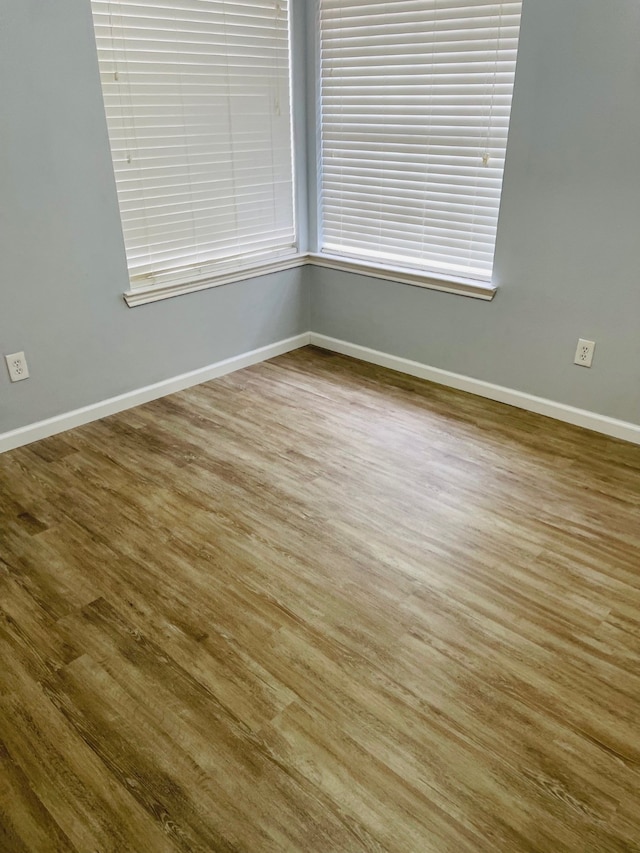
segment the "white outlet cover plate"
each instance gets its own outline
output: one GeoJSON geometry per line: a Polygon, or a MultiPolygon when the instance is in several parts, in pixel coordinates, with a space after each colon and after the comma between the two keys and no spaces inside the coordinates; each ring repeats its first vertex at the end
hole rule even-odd
{"type": "Polygon", "coordinates": [[[29,378],[29,372],[24,352],[19,352],[4,356],[5,358],[10,378],[12,382],[20,381],[29,378]]]}
{"type": "Polygon", "coordinates": [[[591,367],[595,348],[595,342],[583,339],[579,339],[574,360],[574,363],[580,366],[587,367],[591,367]]]}

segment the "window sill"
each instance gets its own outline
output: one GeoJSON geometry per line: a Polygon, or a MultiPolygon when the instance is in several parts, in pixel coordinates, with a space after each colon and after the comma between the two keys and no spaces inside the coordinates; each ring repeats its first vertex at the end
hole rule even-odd
{"type": "Polygon", "coordinates": [[[195,281],[133,288],[123,294],[128,307],[134,307],[178,296],[298,267],[308,264],[319,267],[352,273],[488,301],[492,300],[498,287],[491,284],[460,277],[429,275],[397,267],[390,267],[322,254],[299,254],[228,272],[217,276],[195,281]]]}
{"type": "Polygon", "coordinates": [[[491,302],[498,288],[489,282],[485,282],[453,276],[434,274],[430,275],[400,267],[386,266],[324,254],[309,254],[308,261],[311,265],[336,270],[377,278],[479,299],[491,302]]]}
{"type": "Polygon", "coordinates": [[[207,289],[253,278],[302,266],[308,263],[308,254],[295,254],[269,261],[249,267],[242,267],[215,276],[189,282],[154,284],[142,287],[135,287],[124,293],[124,299],[129,307],[133,307],[207,289]]]}

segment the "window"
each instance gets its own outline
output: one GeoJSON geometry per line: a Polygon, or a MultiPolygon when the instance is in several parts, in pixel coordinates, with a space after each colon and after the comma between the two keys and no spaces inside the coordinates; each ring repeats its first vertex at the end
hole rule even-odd
{"type": "Polygon", "coordinates": [[[489,281],[491,276],[517,50],[521,2],[487,2],[483,0],[320,0],[321,154],[321,252],[381,265],[406,267],[430,274],[489,281]]]}
{"type": "Polygon", "coordinates": [[[295,254],[288,7],[287,0],[92,0],[100,70],[132,290],[176,286],[205,280],[232,270],[247,269],[295,254]]]}

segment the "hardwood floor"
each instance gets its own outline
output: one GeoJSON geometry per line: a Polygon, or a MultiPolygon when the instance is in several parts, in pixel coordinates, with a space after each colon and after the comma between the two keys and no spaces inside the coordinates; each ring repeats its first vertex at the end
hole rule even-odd
{"type": "Polygon", "coordinates": [[[640,448],[345,358],[308,348],[0,457],[0,851],[152,852],[210,851],[396,851],[400,853],[613,853],[640,849],[640,448]]]}

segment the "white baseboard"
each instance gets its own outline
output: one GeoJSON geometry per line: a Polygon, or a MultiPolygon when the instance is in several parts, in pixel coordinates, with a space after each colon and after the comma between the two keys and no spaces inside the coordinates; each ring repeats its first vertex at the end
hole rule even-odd
{"type": "Polygon", "coordinates": [[[304,333],[213,364],[103,401],[4,433],[0,435],[0,453],[25,445],[151,401],[167,395],[219,377],[307,345],[311,339],[309,333],[304,333]]]}
{"type": "Polygon", "coordinates": [[[313,332],[307,332],[166,380],[75,410],[0,435],[0,453],[31,443],[219,377],[310,344],[442,385],[471,393],[640,445],[640,425],[623,421],[434,367],[313,332]]]}
{"type": "Polygon", "coordinates": [[[640,445],[640,424],[623,421],[487,382],[427,365],[348,342],[311,332],[308,341],[316,346],[446,386],[471,393],[561,421],[640,445]]]}

